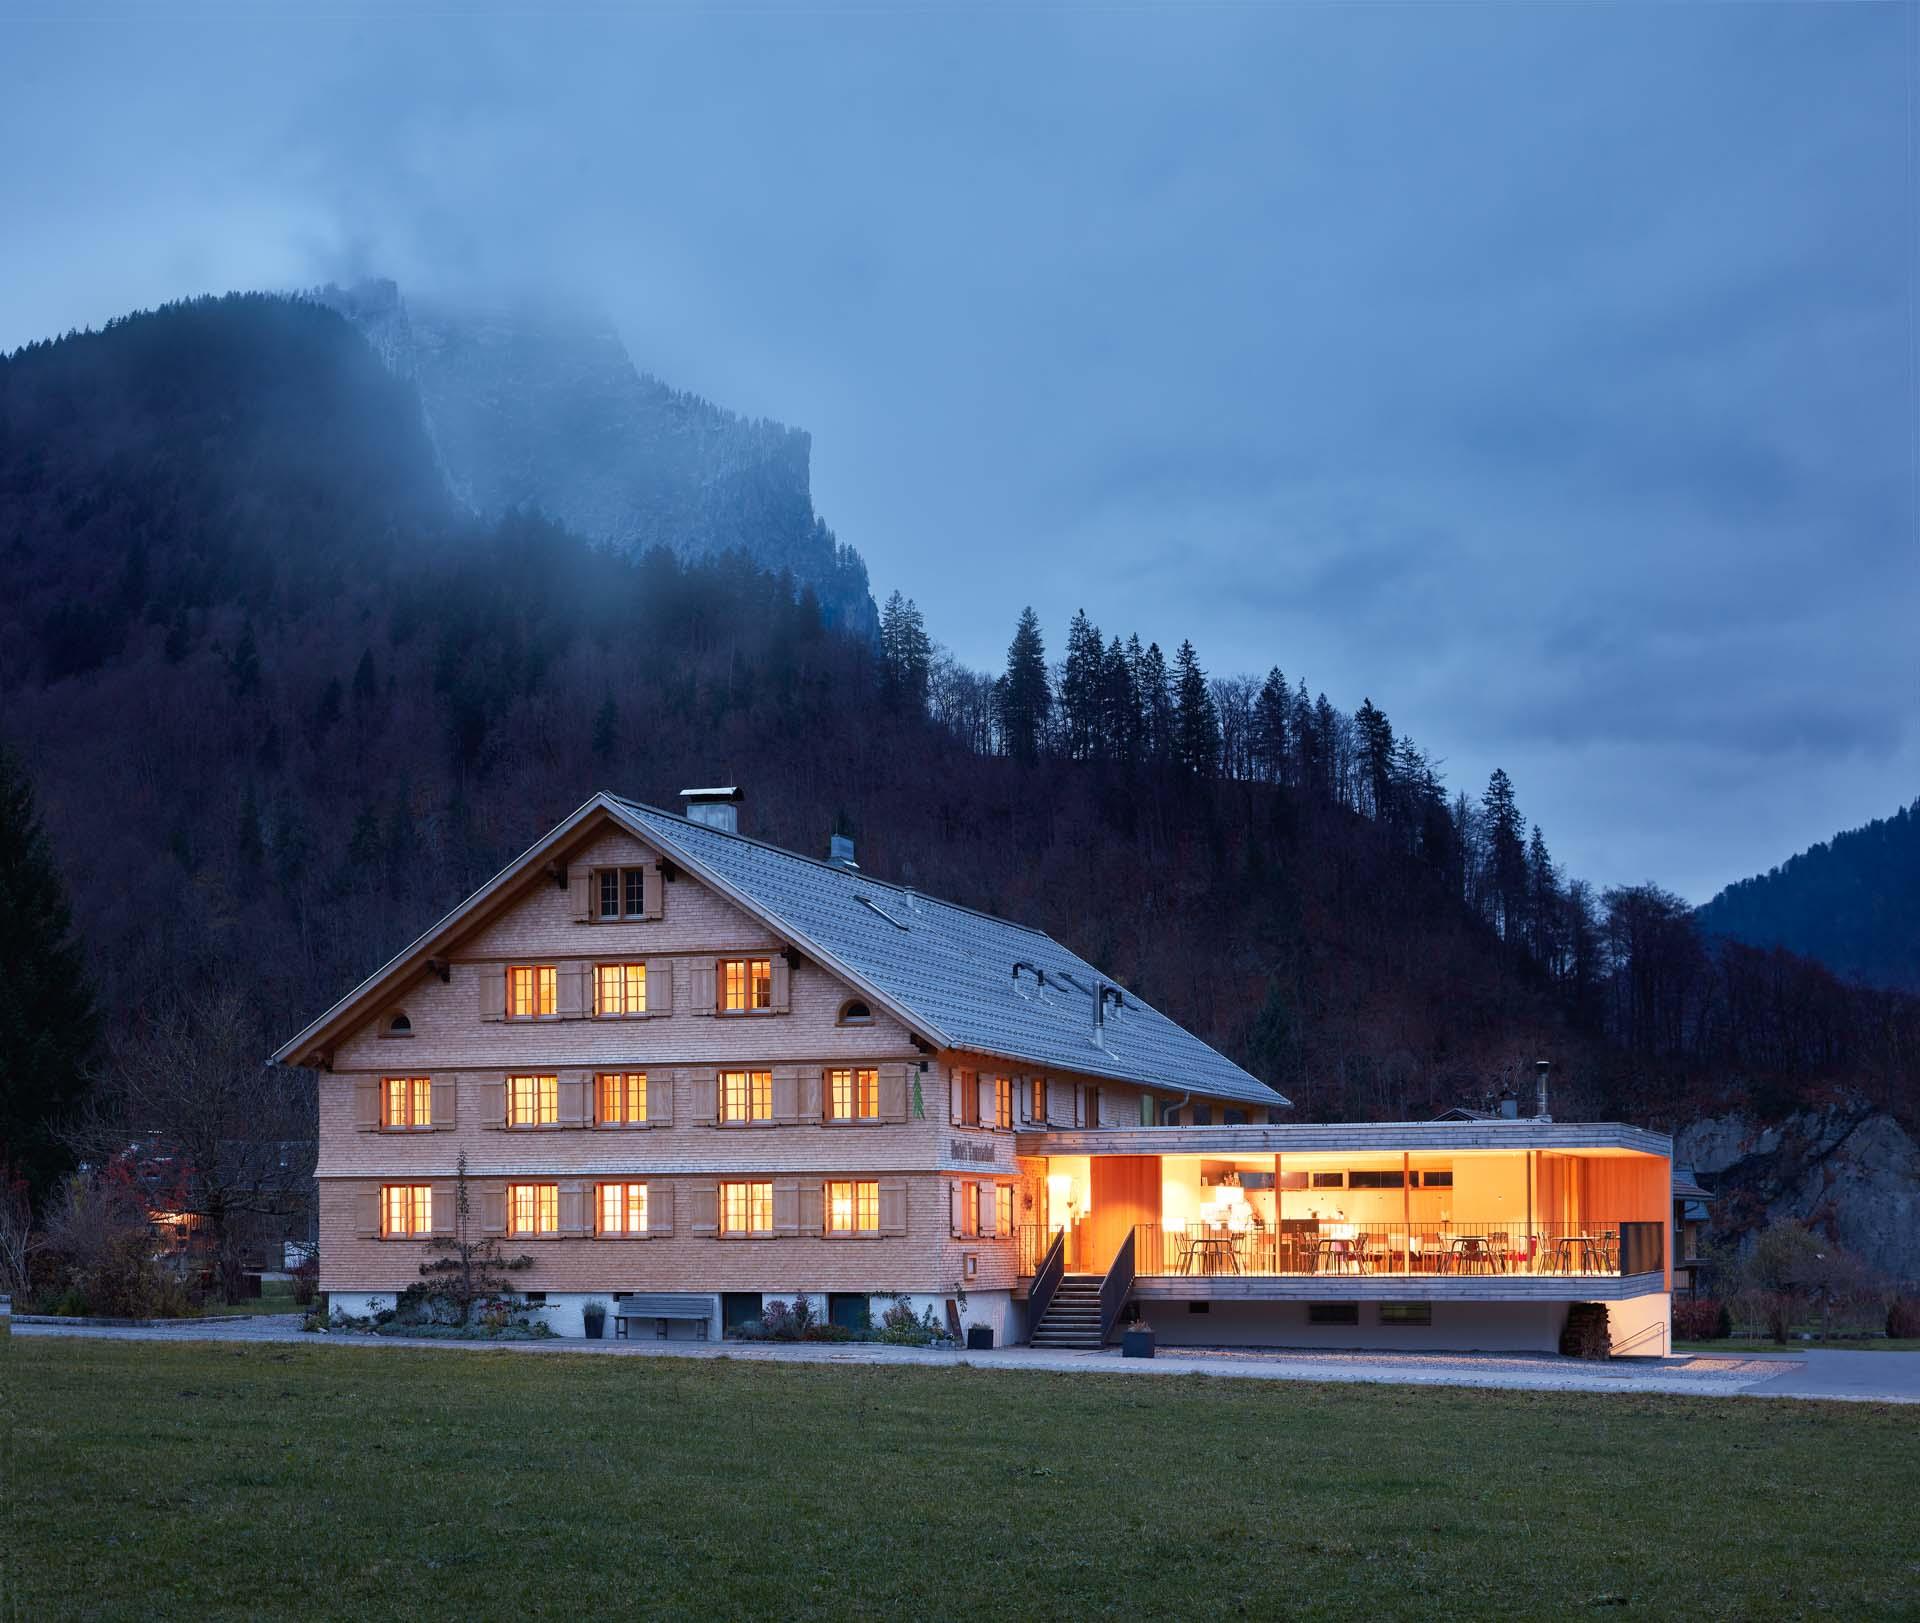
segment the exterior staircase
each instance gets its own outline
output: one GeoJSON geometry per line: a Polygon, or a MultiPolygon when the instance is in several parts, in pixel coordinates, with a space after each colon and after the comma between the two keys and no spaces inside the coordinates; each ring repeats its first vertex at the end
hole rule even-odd
{"type": "Polygon", "coordinates": [[[1100,1298],[1103,1276],[1067,1274],[1062,1276],[1042,1319],[1030,1332],[1030,1345],[1037,1349],[1097,1350],[1100,1346],[1100,1298]]]}

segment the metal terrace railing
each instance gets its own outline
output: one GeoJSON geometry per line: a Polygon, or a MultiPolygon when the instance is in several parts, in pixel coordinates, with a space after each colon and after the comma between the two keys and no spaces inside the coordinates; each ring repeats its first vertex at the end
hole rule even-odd
{"type": "Polygon", "coordinates": [[[1657,1222],[1418,1224],[1285,1220],[1278,1231],[1257,1226],[1239,1230],[1199,1223],[1184,1225],[1145,1224],[1134,1227],[1134,1260],[1138,1275],[1345,1276],[1499,1275],[1616,1277],[1664,1269],[1665,1224],[1657,1222]]]}

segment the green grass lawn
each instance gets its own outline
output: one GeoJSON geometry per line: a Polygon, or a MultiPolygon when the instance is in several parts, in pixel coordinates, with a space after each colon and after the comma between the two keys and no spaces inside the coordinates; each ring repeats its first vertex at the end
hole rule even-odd
{"type": "Polygon", "coordinates": [[[229,1304],[216,1301],[209,1302],[204,1311],[210,1315],[290,1314],[305,1311],[295,1303],[291,1281],[263,1281],[261,1296],[229,1304]]]}
{"type": "Polygon", "coordinates": [[[1136,1377],[296,1345],[202,1346],[18,1337],[0,1345],[13,1445],[7,1474],[8,1616],[105,1618],[696,1612],[706,1616],[838,1616],[857,1609],[909,1616],[1130,1614],[1171,1618],[1322,1615],[1458,1616],[1911,1614],[1920,1577],[1912,1514],[1920,1489],[1914,1411],[1881,1406],[1321,1385],[1189,1377],[1136,1377]]]}
{"type": "Polygon", "coordinates": [[[1781,1344],[1765,1338],[1734,1338],[1722,1340],[1694,1341],[1676,1340],[1673,1344],[1675,1352],[1749,1354],[1791,1354],[1812,1350],[1857,1350],[1891,1352],[1920,1352],[1920,1338],[1893,1339],[1873,1338],[1802,1341],[1797,1339],[1781,1344]]]}

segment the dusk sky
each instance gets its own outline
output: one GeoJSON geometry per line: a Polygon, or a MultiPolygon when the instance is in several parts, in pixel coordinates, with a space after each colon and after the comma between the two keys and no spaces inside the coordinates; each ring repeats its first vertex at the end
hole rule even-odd
{"type": "Polygon", "coordinates": [[[1499,764],[1571,873],[1605,884],[1654,878],[1693,899],[1920,795],[1920,231],[1915,127],[1920,15],[1913,6],[857,6],[532,9],[86,5],[80,22],[0,0],[9,92],[0,103],[0,348],[187,294],[377,275],[458,294],[555,287],[606,307],[641,366],[731,408],[810,429],[818,510],[867,559],[879,599],[896,586],[920,602],[935,637],[974,665],[999,665],[1020,605],[1036,606],[1057,657],[1073,610],[1170,646],[1189,635],[1215,674],[1279,666],[1349,710],[1369,695],[1475,795],[1499,764]]]}

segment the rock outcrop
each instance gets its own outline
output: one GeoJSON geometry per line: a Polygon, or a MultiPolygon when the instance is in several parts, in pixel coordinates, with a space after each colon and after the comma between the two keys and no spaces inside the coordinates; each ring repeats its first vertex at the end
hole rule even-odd
{"type": "Polygon", "coordinates": [[[864,562],[815,515],[810,492],[810,438],[803,430],[737,416],[637,370],[612,325],[566,310],[522,304],[506,310],[465,308],[403,295],[390,280],[327,288],[314,295],[351,320],[390,369],[413,382],[448,487],[465,506],[488,518],[517,509],[536,510],[591,539],[636,552],[662,545],[689,559],[740,550],[766,571],[787,570],[819,597],[827,622],[870,636],[878,626],[864,562]]]}
{"type": "Polygon", "coordinates": [[[1696,1122],[1676,1136],[1676,1157],[1690,1163],[1715,1194],[1712,1231],[1737,1238],[1772,1220],[1796,1219],[1828,1234],[1879,1273],[1901,1281],[1920,1281],[1920,1144],[1891,1116],[1854,1103],[1798,1112],[1776,1123],[1762,1123],[1739,1111],[1696,1122]]]}

